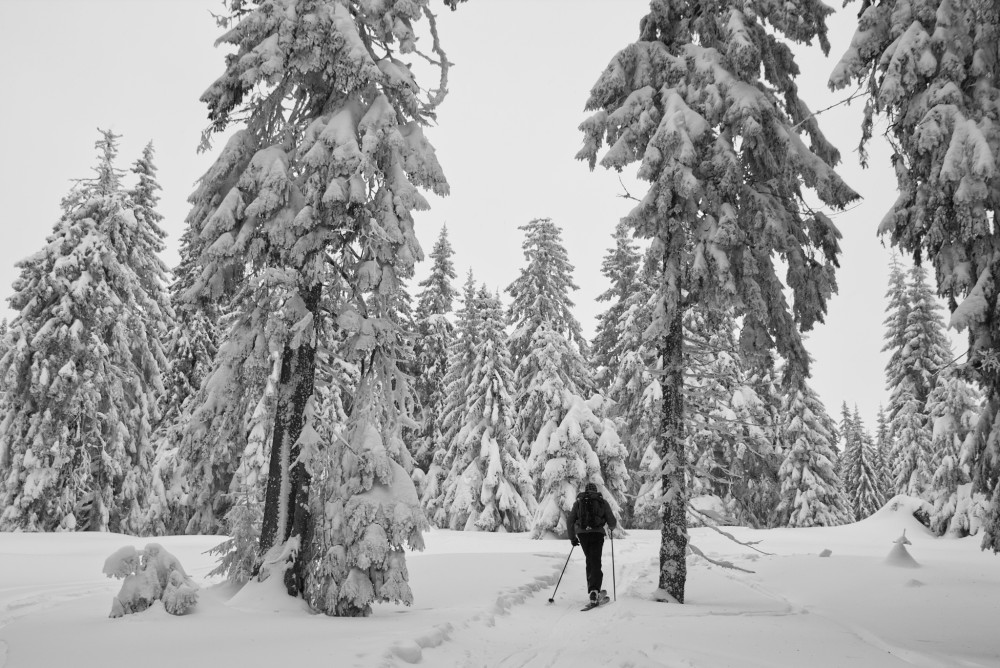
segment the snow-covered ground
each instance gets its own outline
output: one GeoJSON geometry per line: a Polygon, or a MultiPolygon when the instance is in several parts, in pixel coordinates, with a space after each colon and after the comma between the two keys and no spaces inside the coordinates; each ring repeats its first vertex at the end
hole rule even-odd
{"type": "MultiPolygon", "coordinates": [[[[236,593],[230,586],[205,579],[215,560],[204,552],[219,542],[219,537],[168,537],[155,540],[176,555],[203,589],[195,612],[178,618],[167,614],[159,603],[144,613],[109,620],[110,602],[121,584],[100,574],[105,558],[124,545],[144,546],[145,540],[110,534],[0,534],[0,668],[236,666],[432,666],[645,667],[1000,666],[1000,640],[995,627],[1000,616],[1000,558],[978,550],[979,539],[935,539],[903,509],[886,509],[862,523],[836,528],[769,530],[729,529],[739,540],[756,541],[767,556],[742,547],[707,529],[692,529],[693,542],[711,558],[728,560],[754,573],[720,568],[699,557],[690,557],[686,606],[653,602],[650,597],[656,586],[658,533],[635,531],[615,543],[617,602],[590,612],[578,612],[585,599],[582,553],[575,550],[553,605],[547,602],[568,553],[569,542],[533,541],[525,534],[513,535],[428,531],[426,552],[407,556],[416,603],[411,607],[382,606],[368,619],[336,619],[313,614],[266,582],[236,593]],[[886,561],[904,527],[917,569],[886,561]]],[[[610,544],[605,543],[606,585],[611,593],[610,544]]]]}

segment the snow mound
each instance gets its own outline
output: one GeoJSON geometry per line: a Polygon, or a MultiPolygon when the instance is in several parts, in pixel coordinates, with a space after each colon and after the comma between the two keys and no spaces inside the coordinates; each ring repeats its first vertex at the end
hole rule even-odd
{"type": "Polygon", "coordinates": [[[241,610],[257,612],[276,613],[309,614],[308,605],[303,599],[289,596],[284,584],[282,577],[273,575],[262,582],[254,578],[247,582],[228,602],[228,607],[241,610]]]}
{"type": "Polygon", "coordinates": [[[387,654],[387,658],[394,656],[409,664],[417,664],[424,660],[423,650],[428,648],[432,649],[440,646],[451,638],[455,627],[450,623],[446,623],[436,627],[430,632],[413,640],[398,641],[391,646],[387,654]]]}
{"type": "Polygon", "coordinates": [[[933,534],[919,518],[920,516],[928,517],[931,509],[927,503],[919,498],[906,495],[897,495],[888,501],[882,508],[872,515],[857,524],[862,525],[880,525],[895,529],[899,528],[923,535],[933,536],[933,534]]]}

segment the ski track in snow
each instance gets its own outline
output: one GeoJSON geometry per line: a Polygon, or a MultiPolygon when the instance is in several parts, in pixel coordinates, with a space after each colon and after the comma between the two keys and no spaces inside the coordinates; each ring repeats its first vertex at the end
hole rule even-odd
{"type": "Polygon", "coordinates": [[[786,597],[765,587],[752,577],[726,570],[720,569],[725,577],[760,594],[783,604],[786,608],[786,612],[750,611],[729,612],[723,611],[709,612],[710,615],[774,616],[812,614],[821,617],[829,622],[842,628],[867,645],[886,653],[908,664],[922,668],[945,668],[956,665],[956,661],[969,668],[987,668],[984,664],[963,660],[958,657],[952,657],[948,660],[942,660],[910,648],[906,648],[890,642],[869,630],[849,620],[842,619],[838,616],[813,606],[800,607],[795,605],[786,597]]]}
{"type": "MultiPolygon", "coordinates": [[[[501,657],[494,668],[548,668],[587,665],[587,659],[607,652],[607,638],[594,637],[594,628],[604,626],[600,617],[611,616],[625,620],[632,616],[627,609],[617,607],[614,600],[605,608],[592,611],[585,617],[578,616],[586,598],[580,586],[583,579],[583,560],[578,560],[566,571],[554,604],[537,595],[541,589],[555,586],[563,565],[558,562],[549,576],[538,578],[531,583],[502,592],[489,610],[455,626],[451,624],[413,642],[394,646],[387,654],[385,666],[399,666],[398,660],[411,665],[426,660],[427,664],[472,667],[484,666],[491,657],[501,657]],[[509,615],[513,607],[522,606],[517,615],[509,615]]],[[[611,592],[619,584],[621,598],[643,598],[649,601],[657,570],[656,558],[648,558],[648,550],[640,550],[638,557],[634,554],[639,546],[626,542],[624,546],[619,542],[615,554],[620,582],[611,584],[610,551],[605,552],[605,588],[611,592]]],[[[619,668],[693,668],[693,664],[685,660],[666,663],[640,648],[630,649],[615,648],[619,668]]]]}
{"type": "Polygon", "coordinates": [[[747,611],[735,612],[709,612],[713,615],[723,615],[732,614],[748,616],[765,615],[772,616],[814,614],[822,617],[832,623],[841,626],[864,643],[895,656],[909,664],[923,668],[938,668],[946,665],[912,650],[905,650],[889,643],[875,634],[855,624],[838,619],[828,614],[823,613],[814,608],[796,606],[786,597],[765,587],[761,584],[750,579],[753,576],[740,577],[730,571],[722,570],[726,578],[771,599],[782,603],[786,612],[747,611]]]}
{"type": "MultiPolygon", "coordinates": [[[[548,596],[537,596],[541,589],[554,586],[563,567],[557,563],[551,575],[500,593],[492,608],[461,622],[439,626],[411,642],[394,645],[385,655],[384,668],[395,668],[408,664],[445,665],[468,668],[490,665],[499,668],[563,668],[584,665],[600,656],[603,664],[620,668],[697,668],[698,660],[675,655],[668,640],[641,647],[614,646],[614,639],[601,634],[602,627],[644,622],[649,617],[636,606],[650,602],[658,580],[658,556],[650,556],[647,546],[620,540],[616,546],[618,601],[582,617],[577,616],[585,598],[580,585],[583,579],[583,561],[572,561],[560,585],[555,604],[546,604],[548,596]],[[515,615],[509,614],[515,606],[521,606],[515,615]]],[[[712,605],[671,607],[670,614],[679,618],[708,617],[742,617],[775,618],[814,615],[903,664],[926,668],[964,665],[973,668],[986,668],[981,664],[956,658],[938,658],[914,649],[901,647],[830,611],[799,605],[782,594],[763,585],[758,576],[718,567],[699,557],[689,558],[689,569],[704,569],[749,591],[763,604],[759,607],[712,605]]],[[[605,588],[612,592],[610,553],[605,551],[605,588]]],[[[751,563],[759,558],[751,554],[746,559],[751,563]]]]}
{"type": "MultiPolygon", "coordinates": [[[[562,566],[556,566],[552,575],[536,577],[532,582],[520,586],[509,588],[499,592],[495,601],[489,608],[458,624],[461,630],[477,627],[494,628],[498,616],[507,616],[513,607],[523,604],[540,590],[555,584],[562,566]]],[[[386,661],[382,664],[387,667],[398,666],[397,660],[410,664],[420,663],[424,657],[424,649],[435,649],[451,639],[456,630],[455,625],[451,623],[446,623],[408,642],[397,643],[389,648],[385,655],[386,661]]]]}
{"type": "MultiPolygon", "coordinates": [[[[21,617],[39,612],[67,601],[87,596],[96,593],[115,589],[117,584],[99,580],[85,580],[76,582],[47,585],[34,584],[0,589],[0,629],[21,617]]],[[[8,644],[0,639],[0,668],[5,668],[7,662],[8,644]]]]}
{"type": "Polygon", "coordinates": [[[116,582],[109,582],[105,580],[84,580],[73,582],[47,585],[39,584],[11,587],[0,589],[0,629],[22,616],[41,611],[63,602],[106,591],[112,595],[121,586],[116,582]],[[24,594],[17,594],[21,590],[24,594]]]}
{"type": "Polygon", "coordinates": [[[923,668],[942,668],[955,664],[937,660],[927,655],[911,649],[906,649],[890,643],[873,633],[857,625],[839,620],[831,620],[842,625],[859,639],[876,648],[886,652],[911,665],[923,668]]]}

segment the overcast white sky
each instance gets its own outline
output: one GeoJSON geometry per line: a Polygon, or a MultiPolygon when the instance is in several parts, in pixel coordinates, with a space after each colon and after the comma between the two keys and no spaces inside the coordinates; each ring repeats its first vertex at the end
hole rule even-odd
{"type": "MultiPolygon", "coordinates": [[[[594,300],[606,287],[599,268],[615,224],[630,208],[615,174],[590,171],[573,157],[582,143],[578,127],[589,90],[614,53],[635,39],[647,0],[471,0],[454,13],[433,0],[444,48],[453,62],[449,95],[440,112],[439,126],[428,131],[452,187],[449,199],[431,198],[432,210],[418,216],[418,236],[428,253],[443,222],[448,224],[461,282],[470,265],[477,279],[502,290],[514,279],[522,262],[520,225],[535,217],[550,217],[561,226],[580,290],[573,296],[585,331],[593,333],[594,317],[606,307],[594,300]]],[[[221,32],[209,13],[224,11],[220,0],[0,0],[0,57],[4,104],[0,105],[0,127],[5,131],[0,165],[0,199],[6,219],[0,255],[0,296],[6,301],[17,273],[13,263],[40,249],[60,213],[59,202],[75,178],[90,176],[98,127],[121,133],[121,167],[128,167],[150,139],[155,142],[169,250],[164,259],[173,267],[191,187],[217,153],[195,153],[207,117],[198,96],[223,70],[223,51],[212,46],[221,32]]],[[[812,383],[836,418],[842,401],[858,405],[869,428],[886,396],[883,385],[882,325],[889,253],[874,233],[896,194],[885,148],[878,141],[872,148],[872,167],[864,172],[857,164],[861,101],[822,114],[820,125],[844,154],[843,176],[865,199],[859,206],[834,218],[844,236],[838,295],[832,301],[827,322],[808,338],[815,360],[812,383]]],[[[800,49],[801,94],[814,111],[846,97],[848,92],[829,93],[825,83],[837,57],[845,50],[855,25],[856,5],[848,5],[831,19],[831,57],[825,60],[818,48],[800,49]]]]}

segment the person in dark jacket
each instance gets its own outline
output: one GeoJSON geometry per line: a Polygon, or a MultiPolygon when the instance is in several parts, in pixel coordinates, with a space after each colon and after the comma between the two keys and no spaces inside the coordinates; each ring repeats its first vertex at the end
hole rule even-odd
{"type": "Polygon", "coordinates": [[[602,559],[603,546],[606,530],[613,531],[617,526],[617,521],[608,502],[600,493],[596,484],[588,481],[583,492],[578,495],[570,512],[567,523],[569,538],[573,546],[581,545],[586,558],[586,573],[588,591],[593,604],[607,594],[601,588],[603,582],[602,559]],[[603,515],[604,522],[597,522],[598,526],[581,527],[581,503],[588,503],[588,497],[596,497],[603,515]]]}

